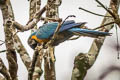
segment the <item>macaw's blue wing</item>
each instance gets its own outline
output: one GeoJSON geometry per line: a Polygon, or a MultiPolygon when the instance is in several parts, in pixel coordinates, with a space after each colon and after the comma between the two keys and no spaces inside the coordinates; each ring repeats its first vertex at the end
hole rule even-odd
{"type": "MultiPolygon", "coordinates": [[[[58,22],[51,22],[53,23],[49,23],[45,24],[38,29],[36,34],[37,38],[42,39],[47,39],[51,37],[54,33],[58,25],[58,22]]],[[[59,31],[60,32],[67,30],[73,27],[80,26],[84,23],[75,23],[75,21],[71,20],[72,21],[67,21],[63,23],[59,31]]]]}
{"type": "Polygon", "coordinates": [[[68,30],[75,27],[80,27],[82,25],[86,24],[86,22],[82,22],[78,23],[74,23],[66,25],[64,25],[60,28],[60,32],[65,31],[63,30],[68,30]]]}
{"type": "Polygon", "coordinates": [[[107,32],[96,31],[94,30],[83,29],[77,28],[74,28],[67,30],[71,32],[77,33],[84,36],[91,36],[89,35],[93,36],[97,36],[95,37],[102,36],[107,36],[111,34],[107,32]]]}

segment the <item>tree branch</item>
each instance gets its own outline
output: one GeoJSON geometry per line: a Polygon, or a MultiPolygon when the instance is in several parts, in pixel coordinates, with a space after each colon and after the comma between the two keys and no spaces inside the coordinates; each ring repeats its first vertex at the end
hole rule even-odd
{"type": "Polygon", "coordinates": [[[103,7],[115,20],[116,18],[116,16],[107,8],[98,0],[94,0],[100,5],[102,6],[100,7],[103,7]]]}
{"type": "MultiPolygon", "coordinates": [[[[31,63],[31,65],[34,65],[32,69],[31,75],[30,75],[33,80],[35,80],[40,79],[40,78],[42,74],[42,67],[41,69],[42,62],[43,56],[42,58],[43,54],[42,56],[43,52],[38,50],[39,55],[37,57],[35,53],[33,56],[33,60],[37,59],[36,60],[36,61],[31,63]]],[[[29,15],[30,13],[29,18],[30,16],[29,20],[33,19],[34,17],[34,13],[37,13],[40,9],[41,4],[41,0],[31,0],[30,3],[30,11],[29,15]]],[[[37,28],[37,25],[36,24],[32,30],[33,33],[37,28]]],[[[36,51],[35,52],[36,54],[36,51]]]]}
{"type": "Polygon", "coordinates": [[[7,80],[12,80],[9,72],[3,62],[1,58],[0,59],[0,72],[6,79],[7,80]]]}
{"type": "MultiPolygon", "coordinates": [[[[98,39],[96,39],[94,40],[89,51],[87,52],[89,53],[84,54],[82,53],[81,55],[81,53],[77,56],[76,57],[74,63],[74,67],[72,73],[72,80],[83,80],[85,77],[88,69],[90,69],[93,65],[96,60],[102,46],[106,37],[102,37],[98,39]]],[[[105,17],[102,22],[101,26],[107,23],[114,22],[114,19],[109,17],[105,17]]],[[[113,24],[109,25],[108,25],[104,27],[103,31],[108,31],[108,32],[113,28],[113,24]]],[[[109,12],[107,12],[105,16],[110,16],[109,12]]],[[[119,6],[120,4],[118,4],[116,5],[119,6]]],[[[117,10],[118,10],[118,8],[117,6],[117,10]]]]}
{"type": "Polygon", "coordinates": [[[11,4],[9,0],[4,0],[5,2],[4,3],[6,4],[0,4],[0,7],[2,12],[4,24],[5,38],[6,50],[7,50],[6,54],[7,52],[7,57],[9,66],[9,70],[12,80],[17,80],[17,71],[18,67],[16,53],[14,47],[14,43],[12,37],[12,33],[10,29],[11,25],[12,25],[11,22],[7,21],[10,20],[14,20],[14,17],[12,9],[11,4]]]}
{"type": "MultiPolygon", "coordinates": [[[[48,44],[51,43],[53,41],[55,40],[53,40],[55,35],[54,35],[52,39],[52,40],[49,41],[47,46],[46,53],[44,59],[44,68],[45,72],[44,76],[45,80],[56,80],[55,66],[55,62],[54,47],[50,45],[52,44],[48,44]]],[[[47,5],[51,4],[51,6],[47,6],[50,8],[47,9],[46,16],[48,18],[52,18],[56,19],[54,20],[59,19],[59,15],[58,8],[60,5],[62,1],[62,0],[48,0],[47,4],[49,4],[47,5]],[[53,2],[51,1],[55,1],[53,2]],[[50,3],[52,2],[52,4],[50,3]]],[[[55,34],[57,30],[59,30],[61,24],[62,23],[60,23],[57,28],[59,29],[56,29],[55,34]]],[[[59,21],[61,22],[61,20],[59,21]]]]}
{"type": "MultiPolygon", "coordinates": [[[[12,52],[15,53],[15,51],[14,50],[16,49],[18,53],[20,54],[21,58],[27,69],[29,67],[31,60],[26,50],[22,44],[18,36],[17,36],[17,34],[16,35],[14,35],[16,33],[15,28],[13,27],[13,25],[11,21],[14,21],[14,14],[13,13],[12,7],[9,0],[7,0],[7,2],[5,2],[6,4],[3,5],[0,5],[1,6],[1,9],[3,14],[4,26],[5,26],[6,42],[8,42],[8,44],[10,48],[15,47],[15,49],[13,48],[13,49],[11,49],[12,51],[9,51],[9,52],[12,52]],[[7,38],[9,36],[9,38],[7,38]]],[[[17,73],[15,73],[15,75],[13,74],[12,75],[14,75],[15,78],[15,75],[17,75],[17,73]]],[[[14,65],[10,65],[15,67],[14,65]]],[[[13,59],[16,59],[16,58],[13,58],[13,59]]],[[[9,59],[11,59],[10,57],[9,59]]],[[[6,1],[6,0],[3,1],[6,1]]],[[[13,60],[10,60],[13,61],[13,60]]],[[[7,44],[7,43],[6,43],[7,44]]],[[[7,45],[6,46],[7,46],[7,45]]],[[[7,50],[8,51],[8,50],[7,50]]],[[[10,54],[9,54],[10,55],[10,54]]],[[[15,55],[14,55],[15,56],[15,55]]],[[[16,66],[17,67],[17,66],[16,66]]],[[[15,69],[15,68],[14,68],[15,69]]],[[[12,71],[13,72],[13,71],[12,71]]]]}
{"type": "Polygon", "coordinates": [[[1,40],[0,41],[1,42],[2,42],[0,45],[0,46],[4,44],[6,42],[1,40]]]}
{"type": "Polygon", "coordinates": [[[120,20],[118,12],[117,8],[118,9],[119,8],[118,4],[120,4],[120,0],[112,0],[110,4],[111,4],[111,7],[113,14],[117,17],[113,19],[115,20],[115,21],[118,26],[120,27],[120,20]]]}
{"type": "Polygon", "coordinates": [[[43,49],[42,46],[37,46],[34,53],[33,60],[32,60],[31,66],[30,66],[29,73],[28,73],[28,80],[36,80],[36,79],[39,79],[42,74],[42,69],[41,70],[42,58],[43,58],[43,50],[42,50],[43,49]],[[39,71],[39,75],[36,76],[36,73],[38,74],[39,71]],[[40,60],[40,61],[37,61],[40,60]],[[39,55],[39,54],[41,54],[39,55]],[[39,58],[40,58],[40,59],[39,58]],[[37,62],[38,62],[38,63],[37,62]],[[39,64],[39,65],[38,64],[39,64]],[[38,65],[38,66],[37,65],[38,65]],[[36,66],[36,67],[35,66],[36,66]]]}
{"type": "Polygon", "coordinates": [[[92,14],[95,15],[103,17],[110,17],[112,16],[107,16],[95,13],[91,11],[85,9],[81,7],[78,8],[80,9],[87,12],[92,14]]]}
{"type": "MultiPolygon", "coordinates": [[[[34,18],[35,14],[36,13],[40,10],[41,0],[30,0],[30,4],[29,15],[29,20],[32,20],[34,18]]],[[[30,31],[34,32],[37,28],[37,25],[35,25],[33,29],[30,31]]]]}
{"type": "Polygon", "coordinates": [[[19,30],[23,32],[24,31],[30,30],[30,29],[34,28],[35,25],[39,22],[42,15],[45,11],[47,6],[46,4],[46,6],[42,8],[42,9],[35,13],[37,14],[35,16],[32,20],[28,21],[27,25],[24,26],[15,21],[13,21],[13,26],[17,28],[19,30]]]}
{"type": "Polygon", "coordinates": [[[55,56],[54,53],[54,48],[52,47],[48,47],[46,50],[46,52],[44,58],[44,69],[45,73],[44,76],[45,80],[56,80],[55,66],[55,58],[51,58],[55,56]],[[51,60],[54,59],[53,61],[51,60]],[[54,55],[51,55],[52,54],[54,55]]]}
{"type": "Polygon", "coordinates": [[[43,58],[44,54],[43,56],[43,51],[39,51],[39,55],[37,56],[37,60],[35,66],[33,74],[33,80],[40,79],[41,76],[43,72],[42,67],[42,62],[43,58]]]}
{"type": "Polygon", "coordinates": [[[91,30],[101,29],[99,28],[105,28],[103,27],[116,23],[114,21],[112,22],[110,22],[102,25],[91,30]]]}
{"type": "Polygon", "coordinates": [[[32,80],[34,70],[36,61],[37,61],[38,52],[39,51],[35,50],[32,62],[30,67],[28,76],[28,80],[32,80]]]}
{"type": "Polygon", "coordinates": [[[22,31],[26,31],[31,29],[35,27],[34,26],[40,21],[42,15],[46,10],[47,9],[51,6],[53,1],[48,5],[45,5],[42,9],[37,12],[36,13],[33,18],[34,19],[29,20],[27,24],[27,25],[24,26],[15,21],[13,21],[13,22],[14,28],[15,26],[18,30],[22,31]],[[49,7],[48,8],[48,6],[49,6],[49,7]]]}
{"type": "Polygon", "coordinates": [[[1,53],[6,52],[8,50],[3,50],[1,51],[0,52],[1,53]]]}

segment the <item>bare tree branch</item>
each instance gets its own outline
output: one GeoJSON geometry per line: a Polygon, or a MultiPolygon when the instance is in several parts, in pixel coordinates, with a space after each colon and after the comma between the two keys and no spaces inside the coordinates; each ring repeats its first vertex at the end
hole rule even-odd
{"type": "Polygon", "coordinates": [[[0,3],[1,12],[2,10],[4,24],[5,38],[6,48],[7,52],[5,53],[7,53],[7,57],[9,65],[9,70],[12,80],[17,80],[17,71],[18,67],[17,62],[16,51],[15,53],[14,43],[12,37],[12,33],[10,29],[10,28],[12,24],[9,22],[7,21],[10,20],[14,20],[14,16],[12,10],[11,4],[10,1],[6,0],[8,1],[5,0],[5,4],[1,5],[0,3]]]}
{"type": "Polygon", "coordinates": [[[93,29],[92,30],[100,29],[101,28],[105,28],[103,27],[116,23],[114,21],[112,22],[110,22],[100,26],[93,29]]]}
{"type": "MultiPolygon", "coordinates": [[[[26,65],[26,68],[28,68],[30,64],[31,60],[26,50],[22,44],[19,38],[17,35],[14,35],[16,33],[15,28],[14,29],[12,24],[11,21],[14,21],[14,14],[13,13],[12,7],[9,0],[7,0],[7,2],[5,2],[6,4],[3,5],[0,5],[1,6],[1,9],[3,14],[4,26],[7,26],[5,27],[5,34],[6,34],[6,37],[8,37],[9,34],[9,38],[6,38],[6,42],[8,42],[8,44],[10,48],[15,47],[15,49],[13,48],[12,51],[9,51],[7,50],[8,52],[12,52],[15,53],[15,51],[13,51],[14,50],[16,49],[18,53],[20,53],[20,55],[23,62],[24,62],[25,65],[26,65]],[[11,41],[9,42],[9,41],[11,41]],[[14,35],[14,36],[13,35],[14,35]]],[[[12,59],[11,61],[13,61],[13,59],[16,59],[16,58],[14,58],[12,59],[12,57],[8,59],[12,59]]],[[[16,68],[13,68],[17,70],[17,65],[16,65],[16,68]]],[[[15,78],[15,75],[17,75],[17,73],[15,73],[15,75],[13,74],[12,75],[14,75],[15,78]]],[[[10,65],[15,67],[14,65],[10,65]]],[[[13,70],[10,71],[14,72],[13,70]]],[[[8,46],[6,45],[6,46],[8,46]]],[[[6,43],[7,44],[7,43],[6,43]]],[[[10,55],[10,54],[9,54],[10,55]]],[[[15,55],[14,55],[15,56],[15,55]]]]}
{"type": "Polygon", "coordinates": [[[97,3],[101,5],[101,7],[103,7],[115,20],[116,18],[116,16],[107,8],[98,0],[95,0],[97,3]]]}
{"type": "Polygon", "coordinates": [[[91,11],[85,9],[81,7],[78,8],[80,9],[87,12],[92,14],[95,15],[103,17],[110,17],[112,16],[107,16],[95,13],[91,11]]]}
{"type": "Polygon", "coordinates": [[[28,80],[32,80],[32,77],[34,72],[35,64],[37,60],[38,52],[38,50],[35,50],[33,58],[29,71],[28,80]]]}
{"type": "MultiPolygon", "coordinates": [[[[32,20],[34,17],[36,12],[38,12],[40,10],[41,0],[30,0],[30,4],[29,15],[29,20],[32,20]]],[[[32,32],[37,29],[37,25],[36,24],[32,30],[32,32]]]]}
{"type": "Polygon", "coordinates": [[[119,17],[117,8],[119,7],[118,4],[120,4],[120,1],[118,0],[111,0],[111,5],[110,6],[112,10],[113,11],[111,11],[104,6],[100,1],[96,0],[96,2],[98,2],[101,6],[102,7],[113,17],[116,24],[120,27],[120,18],[119,17]]]}
{"type": "Polygon", "coordinates": [[[24,26],[15,21],[13,21],[13,26],[17,28],[18,30],[22,31],[26,31],[31,29],[34,28],[35,25],[39,22],[42,15],[45,11],[47,6],[46,4],[46,6],[42,8],[42,9],[37,12],[36,13],[33,19],[29,21],[28,21],[27,25],[24,26]]]}
{"type": "MultiPolygon", "coordinates": [[[[49,43],[51,43],[53,41],[54,41],[54,39],[52,40],[50,40],[50,42],[49,41],[47,47],[46,51],[47,49],[44,59],[44,68],[45,72],[44,76],[45,80],[56,80],[55,65],[55,58],[54,51],[54,47],[49,45],[49,43]]],[[[52,5],[47,7],[49,7],[49,9],[47,9],[46,16],[48,18],[50,18],[59,19],[59,15],[58,8],[60,5],[62,1],[62,0],[48,0],[47,4],[50,5],[52,1],[53,1],[52,5]]],[[[57,28],[59,28],[55,30],[58,31],[60,27],[61,24],[62,23],[60,23],[57,28]]],[[[54,34],[54,37],[53,38],[56,36],[54,34]]],[[[61,20],[59,21],[61,22],[61,20]]]]}
{"type": "Polygon", "coordinates": [[[118,26],[120,27],[120,20],[118,12],[117,8],[118,10],[119,6],[118,4],[120,4],[120,0],[112,0],[111,3],[111,7],[113,14],[117,17],[113,19],[115,20],[115,21],[118,26]]]}
{"type": "Polygon", "coordinates": [[[41,19],[42,14],[46,11],[46,9],[50,8],[47,6],[51,6],[53,4],[51,3],[55,1],[52,1],[50,4],[46,5],[40,10],[37,12],[36,13],[32,19],[28,21],[27,25],[24,26],[15,21],[13,21],[13,26],[17,28],[18,30],[22,31],[26,31],[30,29],[34,28],[34,27],[41,19]]]}
{"type": "Polygon", "coordinates": [[[1,51],[0,52],[1,53],[6,52],[8,50],[3,50],[1,51]]]}
{"type": "Polygon", "coordinates": [[[26,49],[25,48],[17,35],[15,35],[14,37],[13,35],[14,45],[16,50],[19,54],[23,62],[27,69],[27,71],[30,66],[31,60],[31,59],[26,49]]]}
{"type": "Polygon", "coordinates": [[[0,80],[6,80],[6,78],[0,75],[0,80]]]}
{"type": "MultiPolygon", "coordinates": [[[[81,53],[77,56],[76,57],[74,63],[74,67],[72,73],[72,80],[83,80],[85,77],[88,69],[90,69],[93,65],[96,60],[97,57],[103,44],[106,37],[102,37],[98,39],[96,39],[94,40],[89,51],[87,51],[89,52],[85,54],[81,53]]],[[[109,17],[105,17],[102,22],[101,26],[107,23],[114,22],[114,19],[109,17]]],[[[104,27],[103,31],[110,31],[112,29],[113,25],[113,24],[109,25],[108,25],[104,27]]],[[[105,16],[110,16],[109,12],[107,12],[105,16]]],[[[117,11],[119,7],[117,7],[116,9],[117,11]]],[[[115,5],[118,6],[120,5],[120,4],[115,5]]],[[[111,3],[110,6],[112,5],[111,3]]]]}
{"type": "Polygon", "coordinates": [[[0,72],[6,79],[7,80],[12,80],[9,72],[3,62],[1,58],[0,59],[0,72]]]}
{"type": "MultiPolygon", "coordinates": [[[[45,72],[44,76],[45,80],[56,80],[55,66],[55,64],[51,59],[50,53],[51,54],[54,54],[54,49],[55,48],[49,47],[49,49],[51,48],[52,50],[47,50],[45,54],[44,61],[44,68],[45,72]]],[[[55,55],[53,55],[53,56],[54,56],[55,55]]]]}
{"type": "MultiPolygon", "coordinates": [[[[37,79],[40,79],[41,76],[43,71],[42,71],[41,65],[42,65],[42,59],[44,58],[42,57],[43,55],[42,56],[43,52],[38,50],[39,55],[36,56],[36,54],[33,55],[33,60],[34,62],[31,63],[31,65],[34,65],[32,69],[31,75],[28,76],[32,77],[33,80],[37,80],[37,79]]],[[[40,6],[41,6],[41,0],[32,0],[30,1],[30,13],[29,13],[30,14],[29,17],[31,18],[29,20],[30,20],[34,18],[34,14],[37,13],[40,10],[40,6]]],[[[34,28],[32,30],[33,33],[37,29],[37,25],[34,26],[34,28]]],[[[36,51],[36,50],[35,50],[36,51]]],[[[36,52],[35,53],[36,53],[36,52]]]]}
{"type": "Polygon", "coordinates": [[[56,18],[55,19],[59,17],[58,8],[61,4],[62,2],[62,0],[48,0],[47,3],[47,4],[51,6],[47,6],[50,8],[48,10],[47,8],[46,17],[52,18],[56,18]],[[52,2],[52,6],[51,4],[52,2]]]}
{"type": "Polygon", "coordinates": [[[0,42],[4,42],[6,41],[0,40],[0,42]]]}
{"type": "Polygon", "coordinates": [[[43,55],[44,57],[42,49],[40,52],[39,50],[39,55],[37,56],[37,60],[35,66],[33,76],[33,80],[40,79],[41,76],[43,72],[42,67],[42,65],[43,55]]]}
{"type": "MultiPolygon", "coordinates": [[[[39,79],[42,74],[42,69],[41,70],[42,58],[43,58],[43,50],[42,49],[43,49],[42,46],[37,46],[34,53],[33,59],[29,70],[28,80],[36,80],[36,79],[39,79]],[[35,71],[39,71],[39,75],[36,75],[36,72],[35,71]],[[40,59],[38,57],[40,57],[40,59]],[[40,60],[40,62],[38,60],[40,60]],[[37,61],[38,61],[38,64],[37,61]],[[40,54],[40,55],[39,54],[40,54]],[[37,60],[38,59],[38,60],[37,60]],[[38,66],[37,65],[38,65],[38,66]],[[40,71],[39,70],[40,70],[40,71]],[[34,75],[33,74],[34,74],[34,75]],[[36,75],[36,76],[35,76],[36,75]]],[[[37,73],[38,74],[38,72],[37,73]]]]}

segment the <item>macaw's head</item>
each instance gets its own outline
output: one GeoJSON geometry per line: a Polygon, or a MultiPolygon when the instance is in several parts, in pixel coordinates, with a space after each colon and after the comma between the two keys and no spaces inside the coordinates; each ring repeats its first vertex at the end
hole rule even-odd
{"type": "Polygon", "coordinates": [[[33,49],[35,49],[37,45],[37,41],[33,39],[29,38],[28,41],[28,45],[33,49]]]}
{"type": "Polygon", "coordinates": [[[36,40],[32,39],[32,35],[33,37],[36,33],[37,32],[33,32],[28,39],[28,45],[33,49],[35,49],[37,45],[38,42],[36,40]]]}

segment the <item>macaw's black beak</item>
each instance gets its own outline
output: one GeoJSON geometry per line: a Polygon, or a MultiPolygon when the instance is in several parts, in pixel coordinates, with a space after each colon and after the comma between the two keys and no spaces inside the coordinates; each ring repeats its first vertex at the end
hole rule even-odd
{"type": "Polygon", "coordinates": [[[28,43],[31,48],[34,49],[35,49],[37,45],[37,41],[36,41],[32,39],[28,39],[28,43]]]}

